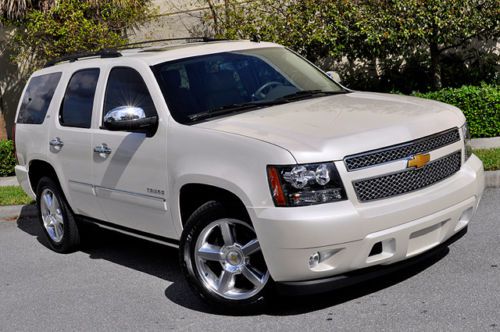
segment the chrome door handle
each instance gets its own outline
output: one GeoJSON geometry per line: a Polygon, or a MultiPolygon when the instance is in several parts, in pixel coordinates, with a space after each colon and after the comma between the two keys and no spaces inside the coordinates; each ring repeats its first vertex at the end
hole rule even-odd
{"type": "Polygon", "coordinates": [[[108,147],[106,143],[102,143],[102,144],[95,147],[94,148],[94,152],[96,153],[110,155],[112,151],[111,148],[108,147]]]}
{"type": "Polygon", "coordinates": [[[55,138],[49,141],[49,145],[53,147],[57,147],[60,148],[64,146],[64,144],[60,138],[58,137],[55,138]]]}

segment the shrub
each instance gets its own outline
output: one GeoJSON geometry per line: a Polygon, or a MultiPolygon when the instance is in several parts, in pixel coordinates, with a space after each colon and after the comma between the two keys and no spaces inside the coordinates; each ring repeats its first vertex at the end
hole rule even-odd
{"type": "Polygon", "coordinates": [[[500,148],[496,148],[492,149],[481,149],[473,150],[473,153],[483,162],[484,170],[488,171],[493,170],[500,170],[500,148]]]}
{"type": "Polygon", "coordinates": [[[0,176],[8,176],[14,174],[14,168],[16,164],[16,161],[14,153],[14,145],[13,141],[9,140],[0,140],[0,176]]]}
{"type": "Polygon", "coordinates": [[[500,85],[489,85],[484,83],[479,86],[463,86],[459,88],[446,88],[433,92],[423,93],[413,92],[414,96],[436,100],[456,106],[462,110],[467,119],[472,137],[491,137],[500,136],[500,85]]]}

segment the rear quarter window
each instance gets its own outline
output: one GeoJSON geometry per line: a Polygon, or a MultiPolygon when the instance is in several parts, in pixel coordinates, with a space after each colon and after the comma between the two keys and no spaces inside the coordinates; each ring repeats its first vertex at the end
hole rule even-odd
{"type": "Polygon", "coordinates": [[[42,124],[44,120],[54,93],[60,80],[62,73],[60,72],[33,77],[29,82],[23,97],[17,120],[17,123],[26,124],[42,124]]]}

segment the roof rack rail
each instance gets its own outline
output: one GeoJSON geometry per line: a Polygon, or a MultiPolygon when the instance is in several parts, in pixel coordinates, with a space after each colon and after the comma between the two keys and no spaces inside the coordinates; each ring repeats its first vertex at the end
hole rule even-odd
{"type": "Polygon", "coordinates": [[[96,52],[77,53],[64,56],[49,61],[45,64],[44,68],[48,67],[53,66],[58,63],[67,61],[74,62],[80,59],[85,58],[94,57],[109,58],[113,58],[123,56],[120,52],[115,49],[103,49],[96,52]]]}
{"type": "Polygon", "coordinates": [[[156,43],[168,41],[177,41],[198,42],[203,42],[224,41],[229,39],[223,39],[208,37],[179,37],[177,38],[168,38],[162,39],[148,40],[130,43],[118,47],[118,49],[126,49],[130,46],[140,45],[145,44],[152,43],[156,43]]]}
{"type": "Polygon", "coordinates": [[[68,55],[51,60],[46,63],[44,67],[49,67],[61,62],[70,61],[68,62],[73,62],[83,58],[96,57],[109,58],[119,57],[123,55],[118,50],[124,50],[130,48],[133,46],[150,43],[155,43],[169,41],[180,41],[184,40],[188,42],[197,42],[195,41],[204,42],[223,41],[229,39],[220,39],[208,37],[181,37],[177,38],[172,38],[152,40],[148,40],[126,44],[112,49],[103,49],[96,52],[77,53],[68,55]]]}

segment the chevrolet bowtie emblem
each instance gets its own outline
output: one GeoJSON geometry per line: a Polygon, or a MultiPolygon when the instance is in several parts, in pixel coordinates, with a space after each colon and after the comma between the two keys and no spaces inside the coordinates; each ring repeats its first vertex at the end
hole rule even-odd
{"type": "Polygon", "coordinates": [[[417,154],[413,156],[409,159],[408,160],[407,164],[407,168],[420,168],[426,165],[430,160],[430,154],[426,153],[427,154],[417,154]]]}

